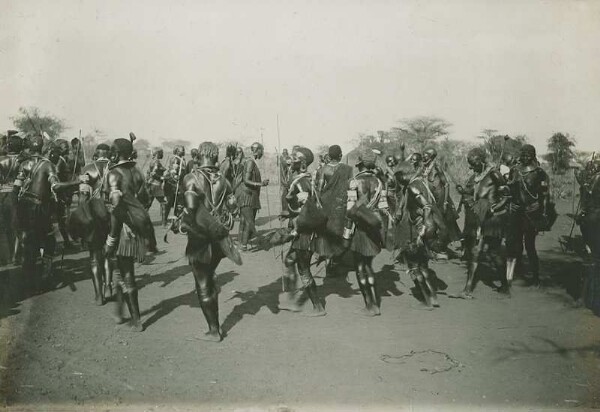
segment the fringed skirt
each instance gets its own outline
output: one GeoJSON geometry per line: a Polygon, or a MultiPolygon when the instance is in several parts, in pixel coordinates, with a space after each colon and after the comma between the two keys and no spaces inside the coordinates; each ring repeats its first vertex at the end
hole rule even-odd
{"type": "Polygon", "coordinates": [[[158,181],[151,181],[147,186],[148,192],[151,197],[155,198],[162,197],[165,195],[162,183],[158,181]]]}
{"type": "Polygon", "coordinates": [[[249,192],[245,187],[241,187],[236,191],[235,195],[238,207],[241,208],[245,207],[249,207],[253,209],[261,209],[260,196],[260,191],[255,191],[249,192]]]}
{"type": "Polygon", "coordinates": [[[370,234],[362,230],[357,227],[353,236],[351,244],[350,249],[351,250],[363,256],[377,256],[381,251],[381,245],[380,232],[376,233],[370,234]]]}
{"type": "Polygon", "coordinates": [[[126,224],[123,224],[119,240],[119,244],[115,255],[122,257],[131,257],[140,264],[145,260],[146,250],[145,239],[139,235],[135,234],[126,224]]]}
{"type": "Polygon", "coordinates": [[[327,233],[323,233],[325,234],[320,234],[313,238],[311,244],[310,249],[315,253],[320,256],[324,256],[329,258],[341,255],[344,251],[342,243],[342,236],[337,236],[331,235],[327,233]]]}

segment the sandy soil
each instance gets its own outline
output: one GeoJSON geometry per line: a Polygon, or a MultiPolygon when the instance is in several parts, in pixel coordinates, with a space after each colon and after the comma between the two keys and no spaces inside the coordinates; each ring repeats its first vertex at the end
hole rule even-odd
{"type": "MultiPolygon", "coordinates": [[[[560,251],[558,236],[569,232],[570,220],[561,215],[553,231],[538,238],[544,286],[540,289],[516,286],[511,299],[503,299],[486,285],[478,284],[473,301],[456,300],[440,295],[441,309],[422,312],[410,289],[412,283],[401,266],[393,266],[390,252],[382,252],[375,262],[382,294],[382,317],[364,318],[354,313],[363,305],[353,273],[347,277],[327,278],[322,266],[315,269],[320,294],[326,298],[327,317],[313,318],[277,310],[281,271],[280,249],[245,254],[243,267],[224,260],[217,270],[220,289],[220,316],[227,337],[219,344],[197,340],[206,327],[197,302],[192,274],[183,254],[185,237],[171,235],[168,244],[161,243],[164,229],[156,227],[160,245],[166,252],[137,267],[145,332],[136,335],[111,321],[112,302],[101,308],[94,305],[85,252],[66,256],[56,279],[57,289],[20,299],[21,276],[18,270],[0,271],[2,308],[0,316],[0,400],[11,410],[275,410],[353,410],[374,409],[405,410],[452,409],[582,409],[600,406],[600,320],[587,310],[571,308],[582,266],[576,257],[560,251]]],[[[460,261],[434,263],[438,276],[448,284],[448,293],[461,291],[466,273],[460,261]]],[[[263,231],[280,225],[263,208],[259,222],[263,231]]],[[[270,188],[271,211],[276,212],[276,188],[270,188]]],[[[569,204],[560,204],[560,212],[568,212],[569,204]]]]}

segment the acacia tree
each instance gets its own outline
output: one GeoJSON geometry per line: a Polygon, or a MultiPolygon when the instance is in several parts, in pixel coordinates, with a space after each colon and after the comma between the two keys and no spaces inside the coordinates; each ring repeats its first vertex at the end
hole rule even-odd
{"type": "Polygon", "coordinates": [[[17,115],[11,118],[15,127],[22,133],[25,135],[38,135],[44,132],[53,140],[59,137],[67,128],[65,122],[57,117],[49,114],[42,115],[37,107],[26,108],[24,107],[20,107],[17,115]]]}
{"type": "Polygon", "coordinates": [[[517,156],[522,145],[527,141],[527,137],[524,135],[520,135],[513,137],[506,135],[498,134],[498,131],[494,129],[483,129],[480,135],[477,137],[483,140],[482,146],[490,156],[490,160],[495,163],[499,163],[505,160],[509,156],[517,156]]]}
{"type": "MultiPolygon", "coordinates": [[[[393,135],[399,140],[407,142],[415,146],[420,152],[428,145],[440,138],[449,134],[448,130],[452,124],[441,118],[432,116],[420,116],[400,121],[401,126],[392,129],[393,135]]],[[[392,136],[392,133],[387,136],[392,136]]]]}
{"type": "Polygon", "coordinates": [[[559,132],[554,134],[549,138],[547,144],[548,152],[543,158],[550,163],[553,173],[558,174],[562,174],[570,168],[570,160],[574,157],[573,148],[575,147],[575,143],[568,133],[564,134],[559,132]]]}

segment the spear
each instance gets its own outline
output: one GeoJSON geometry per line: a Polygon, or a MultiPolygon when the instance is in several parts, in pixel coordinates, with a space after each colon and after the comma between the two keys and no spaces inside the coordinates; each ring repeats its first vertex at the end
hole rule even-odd
{"type": "MultiPolygon", "coordinates": [[[[79,138],[78,145],[76,153],[75,161],[74,166],[72,177],[72,181],[73,179],[74,181],[77,168],[79,157],[80,151],[82,146],[81,133],[81,128],[79,131],[79,138]]],[[[85,161],[84,159],[84,163],[85,165],[85,161]]]]}

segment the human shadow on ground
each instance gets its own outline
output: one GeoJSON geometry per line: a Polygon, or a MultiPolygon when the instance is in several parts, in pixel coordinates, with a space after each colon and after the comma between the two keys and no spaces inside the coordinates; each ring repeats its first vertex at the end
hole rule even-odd
{"type": "Polygon", "coordinates": [[[259,312],[261,308],[266,306],[271,312],[275,314],[279,312],[278,303],[279,303],[280,281],[279,278],[268,284],[260,287],[255,291],[253,290],[245,292],[237,292],[227,300],[240,299],[241,303],[237,304],[222,322],[222,330],[226,333],[230,331],[234,326],[242,320],[245,315],[255,315],[259,312]]]}
{"type": "Polygon", "coordinates": [[[84,265],[90,259],[86,256],[76,258],[68,257],[62,258],[59,256],[54,259],[52,275],[47,279],[42,280],[40,276],[41,272],[41,259],[36,266],[37,274],[25,273],[21,266],[7,266],[0,268],[0,319],[20,313],[19,306],[24,300],[56,290],[68,287],[73,292],[77,290],[76,283],[90,278],[89,269],[84,265]]]}
{"type": "MultiPolygon", "coordinates": [[[[198,299],[195,288],[192,291],[164,300],[148,309],[142,311],[141,315],[143,316],[152,313],[150,317],[143,322],[146,329],[162,318],[168,315],[180,306],[187,306],[195,308],[199,307],[198,299]]],[[[235,277],[239,275],[237,272],[230,271],[218,275],[216,278],[217,291],[226,284],[232,281],[235,277]]]]}
{"type": "Polygon", "coordinates": [[[275,221],[279,219],[279,215],[272,215],[268,216],[265,216],[257,217],[255,221],[255,225],[258,226],[262,226],[267,224],[270,222],[275,221]]]}
{"type": "Polygon", "coordinates": [[[589,355],[600,356],[600,343],[572,347],[564,346],[549,338],[533,336],[533,338],[545,344],[548,347],[533,347],[532,345],[522,342],[514,342],[511,347],[497,347],[499,355],[495,360],[496,363],[504,362],[515,356],[528,355],[558,355],[564,358],[569,358],[572,356],[586,357],[589,355]]]}
{"type": "Polygon", "coordinates": [[[186,264],[173,268],[159,274],[152,275],[148,274],[144,274],[137,279],[138,290],[146,286],[153,283],[162,282],[161,287],[165,287],[169,285],[181,277],[184,276],[192,271],[192,268],[186,262],[186,264]]]}
{"type": "Polygon", "coordinates": [[[564,253],[559,246],[551,250],[545,251],[540,257],[540,269],[542,286],[549,288],[561,288],[568,296],[574,300],[578,300],[581,296],[583,280],[587,269],[587,262],[576,255],[564,253]]]}

